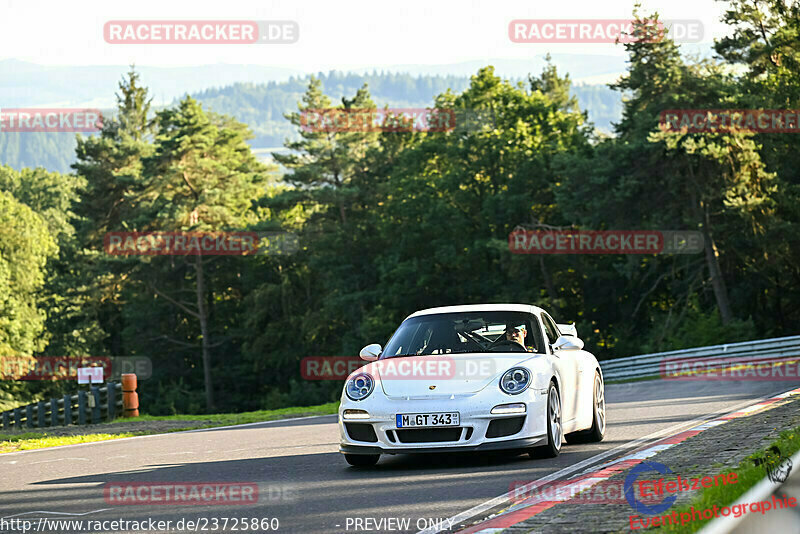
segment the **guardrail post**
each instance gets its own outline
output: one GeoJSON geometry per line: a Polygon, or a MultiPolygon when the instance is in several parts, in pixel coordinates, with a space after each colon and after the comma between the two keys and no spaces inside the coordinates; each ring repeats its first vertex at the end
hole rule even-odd
{"type": "Polygon", "coordinates": [[[2,415],[3,429],[5,430],[9,430],[10,428],[10,420],[9,413],[8,411],[4,411],[2,415]]]}
{"type": "Polygon", "coordinates": [[[18,408],[14,408],[15,431],[20,429],[22,425],[21,418],[21,408],[17,407],[18,408]]]}
{"type": "Polygon", "coordinates": [[[101,411],[100,392],[100,388],[97,386],[92,386],[90,393],[93,398],[93,402],[91,403],[92,409],[92,414],[91,419],[93,424],[97,424],[101,422],[101,411]]]}
{"type": "Polygon", "coordinates": [[[138,394],[136,393],[137,385],[137,379],[136,374],[122,374],[122,385],[123,407],[123,417],[139,417],[139,409],[138,394]]]}
{"type": "Polygon", "coordinates": [[[59,419],[58,417],[59,413],[58,406],[58,402],[56,398],[51,398],[50,406],[51,412],[51,426],[59,426],[59,419]]]}
{"type": "Polygon", "coordinates": [[[107,421],[113,421],[115,417],[116,413],[116,383],[109,383],[107,387],[107,421]]]}
{"type": "Polygon", "coordinates": [[[45,413],[45,401],[38,401],[37,406],[37,426],[40,428],[44,427],[46,422],[45,413]]]}
{"type": "Polygon", "coordinates": [[[26,409],[26,426],[29,428],[33,428],[33,406],[34,405],[30,404],[25,407],[26,409]]]}
{"type": "Polygon", "coordinates": [[[78,391],[78,424],[83,425],[87,424],[87,395],[86,391],[78,391]]]}
{"type": "Polygon", "coordinates": [[[67,394],[63,396],[64,410],[64,424],[65,426],[73,424],[72,409],[72,403],[71,396],[67,394]]]}

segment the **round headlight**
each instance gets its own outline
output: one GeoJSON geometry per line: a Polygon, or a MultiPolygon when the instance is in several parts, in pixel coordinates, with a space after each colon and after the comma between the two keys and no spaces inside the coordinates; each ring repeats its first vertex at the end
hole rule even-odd
{"type": "Polygon", "coordinates": [[[502,375],[500,382],[500,387],[506,394],[518,394],[527,389],[531,382],[531,376],[529,370],[522,368],[512,368],[502,375]]]}
{"type": "Polygon", "coordinates": [[[374,379],[369,373],[359,373],[347,381],[345,388],[345,392],[348,398],[355,401],[361,400],[370,395],[374,387],[374,379]]]}

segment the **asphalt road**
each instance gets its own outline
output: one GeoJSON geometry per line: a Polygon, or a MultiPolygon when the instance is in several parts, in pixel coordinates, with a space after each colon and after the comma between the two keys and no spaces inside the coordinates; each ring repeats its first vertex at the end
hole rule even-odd
{"type": "Polygon", "coordinates": [[[552,460],[530,460],[528,456],[471,454],[384,456],[374,469],[350,469],[338,452],[338,433],[335,416],[153,436],[0,455],[0,517],[6,520],[4,532],[21,532],[8,527],[8,520],[50,518],[105,520],[166,521],[209,519],[206,531],[213,532],[211,520],[229,518],[229,531],[234,518],[278,518],[281,532],[312,533],[396,531],[398,524],[376,523],[385,518],[409,519],[409,532],[424,528],[429,522],[449,518],[507,492],[513,480],[534,481],[606,451],[660,431],[679,430],[689,421],[730,411],[748,401],[797,387],[800,382],[671,382],[652,381],[607,386],[608,424],[606,439],[600,444],[565,445],[559,458],[552,460]],[[250,482],[258,484],[259,496],[256,504],[200,506],[111,505],[104,498],[104,484],[122,482],[164,483],[185,482],[250,482]]]}

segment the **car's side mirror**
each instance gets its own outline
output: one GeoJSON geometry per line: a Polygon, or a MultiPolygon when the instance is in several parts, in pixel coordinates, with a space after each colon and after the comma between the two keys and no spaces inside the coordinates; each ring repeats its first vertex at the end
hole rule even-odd
{"type": "Polygon", "coordinates": [[[359,353],[360,358],[366,361],[376,361],[381,353],[382,348],[380,344],[375,343],[368,345],[361,349],[360,354],[359,353]]]}
{"type": "Polygon", "coordinates": [[[579,337],[577,331],[575,323],[570,324],[557,324],[558,329],[561,334],[575,337],[579,337]]]}
{"type": "Polygon", "coordinates": [[[557,339],[553,345],[553,350],[581,350],[584,346],[584,342],[580,339],[575,337],[562,335],[557,339]]]}

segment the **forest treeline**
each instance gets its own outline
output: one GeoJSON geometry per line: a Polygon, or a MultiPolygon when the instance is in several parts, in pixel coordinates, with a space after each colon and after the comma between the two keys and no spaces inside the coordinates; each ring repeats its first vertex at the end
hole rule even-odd
{"type": "MultiPolygon", "coordinates": [[[[287,138],[297,138],[296,129],[284,119],[284,114],[295,109],[309,82],[309,77],[293,77],[286,81],[265,83],[237,83],[222,87],[214,87],[191,95],[208,110],[229,115],[246,124],[254,133],[247,143],[254,148],[273,148],[281,146],[287,138]]],[[[323,84],[327,93],[333,95],[351,95],[366,83],[370,88],[370,92],[378,105],[419,108],[429,106],[434,97],[448,89],[459,92],[465,89],[471,81],[465,76],[438,76],[424,75],[414,76],[407,73],[375,72],[368,74],[333,72],[321,73],[316,76],[323,84]]],[[[23,133],[5,132],[0,137],[0,161],[16,169],[27,167],[42,167],[48,170],[67,173],[75,161],[76,142],[73,133],[27,132],[23,133]]],[[[611,129],[611,122],[619,119],[621,112],[621,96],[603,85],[578,85],[571,88],[583,110],[587,110],[596,127],[608,133],[611,129]]]]}
{"type": "MultiPolygon", "coordinates": [[[[302,381],[299,362],[305,356],[354,355],[367,343],[384,343],[405,315],[425,307],[482,302],[531,302],[550,310],[559,322],[574,321],[587,346],[602,359],[660,350],[794,334],[800,325],[800,135],[737,131],[713,134],[662,131],[657,124],[664,109],[800,109],[800,9],[777,0],[764,3],[731,2],[725,17],[731,36],[716,42],[717,60],[686,59],[671,40],[629,43],[630,72],[612,88],[628,95],[613,136],[598,137],[570,90],[570,80],[549,66],[523,83],[500,79],[489,65],[474,75],[464,90],[442,90],[427,105],[491,117],[478,127],[444,132],[311,132],[300,128],[302,110],[335,107],[366,110],[376,106],[368,84],[349,94],[331,93],[319,78],[312,78],[287,121],[298,134],[275,159],[290,172],[282,177],[254,157],[247,141],[251,130],[233,117],[211,113],[191,96],[158,113],[150,109],[147,90],[132,70],[120,84],[117,113],[97,136],[79,139],[72,174],[0,167],[0,351],[4,354],[147,356],[153,361],[153,376],[140,384],[140,400],[146,413],[240,410],[314,404],[338,398],[340,383],[302,381]],[[516,228],[540,225],[598,230],[619,229],[694,230],[706,237],[703,253],[675,255],[519,255],[508,252],[508,235],[516,228]],[[110,231],[286,231],[299,235],[300,250],[291,255],[121,257],[103,253],[103,236],[110,231]]],[[[69,386],[62,383],[1,382],[4,403],[20,402],[69,386]]]]}

